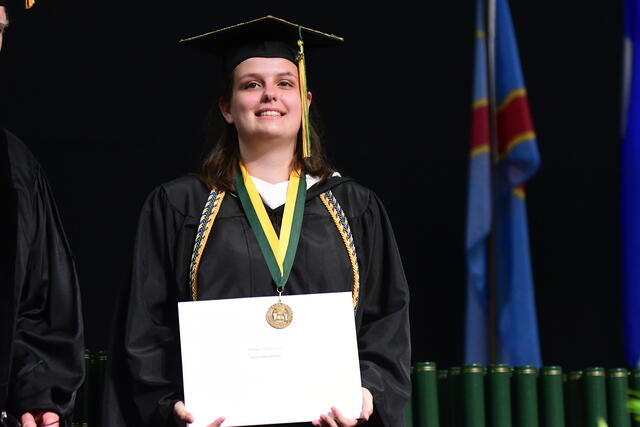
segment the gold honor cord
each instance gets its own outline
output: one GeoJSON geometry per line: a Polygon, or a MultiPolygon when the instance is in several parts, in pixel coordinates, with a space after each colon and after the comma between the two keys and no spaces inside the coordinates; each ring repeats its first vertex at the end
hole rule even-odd
{"type": "Polygon", "coordinates": [[[197,275],[202,255],[212,227],[220,208],[225,192],[213,189],[210,194],[205,204],[197,231],[189,269],[189,279],[192,297],[193,302],[198,300],[198,290],[197,275]]]}
{"type": "Polygon", "coordinates": [[[319,195],[322,202],[325,206],[333,220],[336,227],[341,236],[346,248],[352,268],[353,274],[353,278],[352,301],[354,310],[358,308],[360,289],[360,280],[357,254],[355,244],[348,220],[345,213],[331,190],[319,195]]]}
{"type": "Polygon", "coordinates": [[[303,157],[307,158],[311,157],[311,143],[310,136],[309,113],[309,108],[307,99],[308,95],[304,47],[304,43],[302,37],[302,28],[299,26],[299,39],[297,43],[299,48],[299,52],[297,56],[301,102],[302,118],[301,119],[302,132],[303,157]]]}
{"type": "Polygon", "coordinates": [[[290,175],[285,204],[280,236],[278,237],[267,213],[261,198],[252,180],[243,164],[240,162],[240,169],[242,174],[242,178],[252,205],[258,218],[262,230],[268,242],[272,252],[276,260],[281,276],[284,275],[284,261],[288,249],[293,223],[296,201],[300,179],[299,171],[292,171],[290,175]]]}
{"type": "MultiPolygon", "coordinates": [[[[201,257],[205,247],[225,193],[214,189],[212,189],[203,210],[196,236],[193,249],[189,274],[192,297],[194,301],[198,301],[198,293],[197,278],[201,257]]],[[[352,266],[353,274],[353,287],[352,292],[353,306],[354,310],[358,307],[359,297],[359,272],[357,255],[354,241],[347,217],[337,200],[330,190],[320,195],[320,198],[333,219],[339,233],[342,237],[344,243],[352,266]]]]}

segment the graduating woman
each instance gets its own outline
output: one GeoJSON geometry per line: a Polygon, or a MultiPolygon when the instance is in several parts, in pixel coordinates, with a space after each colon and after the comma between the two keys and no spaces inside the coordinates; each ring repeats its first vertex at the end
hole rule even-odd
{"type": "MultiPolygon", "coordinates": [[[[410,394],[409,293],[393,232],[382,204],[375,194],[349,178],[340,176],[328,165],[318,135],[308,120],[312,94],[306,90],[303,48],[340,43],[342,39],[269,16],[182,41],[221,56],[228,76],[227,87],[218,104],[225,127],[215,147],[204,161],[199,174],[186,176],[157,187],[146,200],[139,221],[128,304],[120,317],[122,364],[112,364],[103,414],[106,425],[159,426],[194,422],[183,403],[177,301],[254,297],[351,291],[354,309],[362,387],[362,413],[358,419],[347,419],[338,408],[330,408],[312,424],[327,426],[350,426],[365,422],[369,425],[403,426],[403,408],[410,394]],[[286,253],[278,253],[278,239],[288,238],[286,253]]],[[[225,419],[207,420],[217,427],[225,419]]]]}

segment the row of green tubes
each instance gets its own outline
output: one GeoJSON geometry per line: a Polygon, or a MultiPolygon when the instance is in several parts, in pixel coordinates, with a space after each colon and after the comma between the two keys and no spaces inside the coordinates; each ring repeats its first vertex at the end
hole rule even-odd
{"type": "Polygon", "coordinates": [[[107,358],[107,353],[103,351],[93,352],[87,349],[84,351],[85,375],[85,381],[76,394],[75,406],[72,421],[72,427],[100,427],[101,409],[102,398],[107,358]]]}
{"type": "Polygon", "coordinates": [[[640,427],[640,423],[633,420],[627,408],[630,389],[640,390],[640,369],[629,372],[623,368],[607,369],[595,367],[563,374],[562,369],[556,366],[543,367],[540,371],[531,366],[512,367],[505,365],[493,365],[486,368],[480,365],[468,365],[438,371],[434,362],[417,363],[412,369],[413,392],[405,411],[405,425],[411,427],[597,427],[600,420],[605,421],[609,427],[640,427]]]}

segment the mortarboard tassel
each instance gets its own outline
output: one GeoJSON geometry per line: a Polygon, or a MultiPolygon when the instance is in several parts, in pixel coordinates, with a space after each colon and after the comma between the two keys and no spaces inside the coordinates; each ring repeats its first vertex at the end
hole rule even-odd
{"type": "Polygon", "coordinates": [[[25,9],[29,9],[35,4],[35,0],[25,0],[25,9]]]}
{"type": "Polygon", "coordinates": [[[297,56],[299,77],[302,112],[302,132],[303,154],[303,158],[309,158],[311,155],[311,146],[309,120],[309,112],[307,98],[307,84],[305,63],[304,50],[304,43],[302,38],[301,27],[299,27],[299,39],[297,43],[299,47],[298,58],[297,56]]]}

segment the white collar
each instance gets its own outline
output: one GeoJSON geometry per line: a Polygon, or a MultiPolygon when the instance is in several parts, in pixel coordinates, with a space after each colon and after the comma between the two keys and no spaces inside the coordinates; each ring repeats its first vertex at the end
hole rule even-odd
{"type": "MultiPolygon", "coordinates": [[[[288,181],[273,184],[255,177],[251,176],[257,190],[265,204],[271,209],[275,209],[285,204],[288,184],[288,181]]],[[[306,180],[307,189],[308,189],[319,181],[318,177],[307,175],[306,180]]],[[[334,172],[333,176],[340,176],[339,172],[334,172]]]]}

